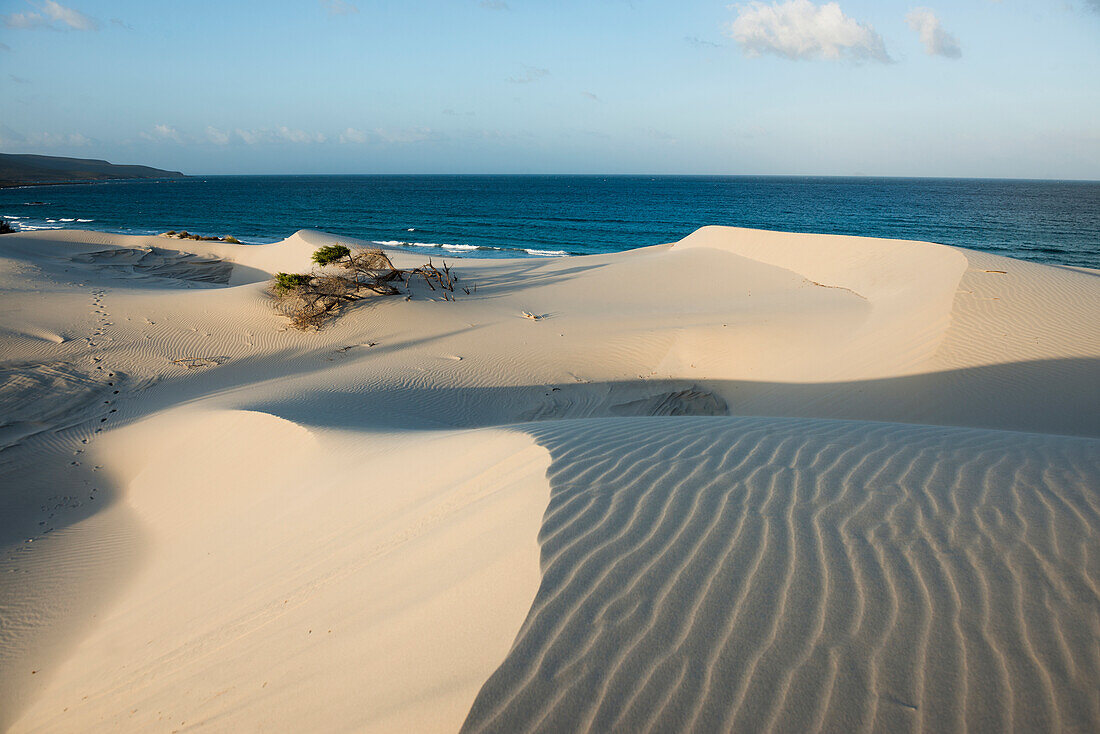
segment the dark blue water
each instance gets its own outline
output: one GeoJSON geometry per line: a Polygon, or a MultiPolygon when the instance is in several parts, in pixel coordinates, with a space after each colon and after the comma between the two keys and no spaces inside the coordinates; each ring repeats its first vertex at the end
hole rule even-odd
{"type": "Polygon", "coordinates": [[[174,180],[119,182],[0,190],[0,213],[22,229],[76,227],[127,233],[157,233],[172,229],[207,235],[233,235],[246,242],[272,242],[305,227],[421,251],[488,256],[569,255],[611,252],[677,240],[703,225],[716,224],[768,229],[926,240],[1037,261],[1100,268],[1100,182],[1009,181],[994,180],[770,177],[502,176],[216,176],[174,180]]]}

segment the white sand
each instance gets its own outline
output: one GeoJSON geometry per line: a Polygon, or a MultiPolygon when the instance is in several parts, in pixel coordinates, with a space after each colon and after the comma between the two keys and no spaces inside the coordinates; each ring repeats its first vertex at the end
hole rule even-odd
{"type": "MultiPolygon", "coordinates": [[[[264,294],[270,272],[306,270],[312,250],[337,238],[306,230],[276,245],[254,246],[57,231],[0,236],[0,668],[0,727],[18,731],[524,731],[1097,730],[1100,716],[1100,272],[1038,265],[927,243],[706,228],[678,243],[601,257],[454,262],[474,294],[443,303],[421,284],[410,302],[399,297],[362,302],[319,333],[288,331],[264,294]]],[[[419,265],[420,257],[397,252],[398,265],[419,265]]]]}

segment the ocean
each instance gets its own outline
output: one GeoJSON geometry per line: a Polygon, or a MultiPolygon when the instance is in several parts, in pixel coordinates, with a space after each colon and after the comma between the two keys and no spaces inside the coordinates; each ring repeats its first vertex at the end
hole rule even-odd
{"type": "Polygon", "coordinates": [[[679,240],[700,226],[713,224],[777,230],[925,240],[1045,263],[1100,268],[1100,182],[946,179],[799,177],[563,176],[535,175],[367,176],[202,176],[172,180],[131,181],[0,189],[0,213],[18,229],[78,228],[147,235],[176,229],[204,235],[232,235],[247,243],[275,242],[304,227],[424,253],[484,257],[568,256],[612,252],[679,240]]]}

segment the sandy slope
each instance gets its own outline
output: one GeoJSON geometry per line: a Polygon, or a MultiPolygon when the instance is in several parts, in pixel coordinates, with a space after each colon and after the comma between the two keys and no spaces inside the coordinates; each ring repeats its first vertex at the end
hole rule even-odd
{"type": "Polygon", "coordinates": [[[1100,556],[1097,552],[1096,441],[1016,433],[838,421],[682,417],[579,421],[568,427],[553,423],[531,429],[552,452],[551,500],[542,529],[543,581],[516,647],[481,691],[466,731],[851,731],[958,730],[1091,731],[1100,715],[1095,691],[1100,675],[1097,603],[1100,556]]]}
{"type": "Polygon", "coordinates": [[[399,731],[654,730],[1095,730],[1100,724],[1100,495],[1100,282],[1096,271],[1042,266],[926,243],[705,228],[679,243],[603,257],[458,262],[458,275],[478,291],[445,304],[428,291],[361,304],[321,333],[288,332],[263,293],[269,272],[306,269],[310,252],[335,238],[307,230],[273,246],[244,246],[66,231],[0,237],[0,473],[0,725],[16,731],[127,730],[399,731]]]}

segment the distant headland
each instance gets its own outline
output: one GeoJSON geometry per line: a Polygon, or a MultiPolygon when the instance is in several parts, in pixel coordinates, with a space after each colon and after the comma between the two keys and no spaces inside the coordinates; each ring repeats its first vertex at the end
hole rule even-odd
{"type": "Polygon", "coordinates": [[[99,181],[129,179],[181,178],[185,175],[178,171],[171,171],[138,165],[116,165],[103,160],[24,154],[0,154],[0,188],[19,186],[94,182],[99,181]]]}

